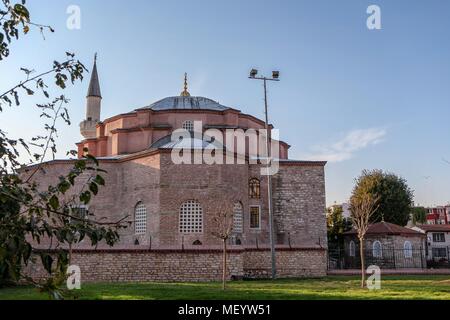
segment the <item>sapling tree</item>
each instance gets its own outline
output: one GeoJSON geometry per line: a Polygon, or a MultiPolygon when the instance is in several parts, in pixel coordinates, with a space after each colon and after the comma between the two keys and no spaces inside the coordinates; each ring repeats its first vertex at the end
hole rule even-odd
{"type": "Polygon", "coordinates": [[[222,202],[219,202],[213,213],[212,220],[212,235],[216,237],[222,241],[223,260],[222,263],[222,288],[224,291],[226,287],[227,271],[227,242],[231,235],[233,231],[233,207],[231,201],[226,201],[222,202]]]}
{"type": "Polygon", "coordinates": [[[364,242],[367,231],[370,225],[370,220],[373,215],[376,211],[378,207],[379,198],[373,196],[372,194],[368,193],[363,194],[359,193],[352,196],[350,200],[350,205],[351,217],[353,225],[357,232],[357,236],[359,241],[360,250],[361,268],[361,287],[364,288],[365,284],[365,261],[364,248],[365,244],[364,242]]]}

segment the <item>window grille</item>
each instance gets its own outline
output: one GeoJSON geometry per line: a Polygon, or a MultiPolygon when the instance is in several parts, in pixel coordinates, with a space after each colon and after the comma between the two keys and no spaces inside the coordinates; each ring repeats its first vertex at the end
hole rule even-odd
{"type": "Polygon", "coordinates": [[[203,211],[201,206],[199,202],[194,200],[190,200],[183,203],[180,209],[179,224],[179,231],[182,233],[203,233],[203,211]]]}

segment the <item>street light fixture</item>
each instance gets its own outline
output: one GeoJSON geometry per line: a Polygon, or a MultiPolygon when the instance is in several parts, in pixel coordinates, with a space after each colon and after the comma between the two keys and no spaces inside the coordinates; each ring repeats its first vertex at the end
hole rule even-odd
{"type": "Polygon", "coordinates": [[[255,69],[251,69],[249,79],[262,80],[264,84],[264,90],[265,112],[265,127],[267,134],[267,144],[266,148],[267,152],[267,174],[268,196],[269,225],[269,237],[271,252],[271,269],[272,279],[276,279],[276,260],[275,245],[273,213],[272,204],[272,181],[269,169],[270,167],[270,161],[271,129],[268,120],[267,88],[266,83],[268,81],[279,81],[279,71],[272,71],[272,78],[268,78],[264,76],[257,77],[258,71],[255,69]]]}
{"type": "Polygon", "coordinates": [[[252,69],[250,72],[250,78],[255,78],[258,72],[256,69],[252,69]]]}

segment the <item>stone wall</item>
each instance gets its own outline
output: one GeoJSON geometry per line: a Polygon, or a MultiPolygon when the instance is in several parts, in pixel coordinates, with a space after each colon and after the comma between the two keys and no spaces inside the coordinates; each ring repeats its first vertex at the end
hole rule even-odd
{"type": "MultiPolygon", "coordinates": [[[[81,282],[116,282],[139,281],[220,281],[222,276],[222,250],[204,250],[200,249],[182,250],[74,250],[72,257],[72,264],[81,267],[81,282]]],[[[322,249],[280,249],[277,253],[278,277],[299,277],[326,276],[326,251],[322,249]]],[[[229,250],[227,262],[229,278],[241,278],[245,276],[255,278],[264,278],[270,276],[270,251],[267,249],[229,250]]],[[[39,262],[25,267],[25,273],[36,279],[44,279],[47,274],[39,262]]]]}
{"type": "MultiPolygon", "coordinates": [[[[318,277],[326,275],[327,254],[325,249],[316,248],[302,249],[289,249],[285,249],[276,251],[277,276],[282,278],[303,277],[318,277]]],[[[270,277],[271,273],[271,254],[269,250],[263,250],[248,250],[244,252],[244,258],[243,262],[244,274],[246,277],[265,278],[270,277]]]]}
{"type": "MultiPolygon", "coordinates": [[[[377,235],[371,234],[366,236],[365,241],[364,241],[366,265],[372,264],[387,269],[418,268],[426,268],[425,251],[425,236],[421,234],[413,235],[393,235],[383,234],[377,235]],[[376,241],[380,241],[382,248],[381,257],[374,257],[373,246],[376,241]],[[410,257],[404,247],[405,241],[408,241],[412,244],[410,257]]],[[[344,255],[345,263],[347,268],[358,268],[360,264],[359,241],[355,235],[346,235],[344,242],[344,252],[341,253],[344,255]],[[355,245],[355,256],[350,256],[350,242],[353,241],[355,245]]]]}
{"type": "Polygon", "coordinates": [[[312,246],[317,245],[327,247],[326,213],[325,212],[326,201],[325,196],[325,185],[324,168],[323,164],[299,165],[293,165],[286,163],[280,163],[280,168],[278,173],[273,178],[273,203],[276,234],[277,232],[278,243],[287,244],[289,243],[294,246],[312,246]]]}

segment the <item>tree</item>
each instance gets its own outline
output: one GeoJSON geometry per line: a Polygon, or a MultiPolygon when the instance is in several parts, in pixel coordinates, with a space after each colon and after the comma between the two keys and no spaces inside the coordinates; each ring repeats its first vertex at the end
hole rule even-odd
{"type": "Polygon", "coordinates": [[[352,224],[351,219],[347,219],[343,217],[343,211],[341,206],[335,206],[328,209],[327,212],[327,228],[328,244],[334,244],[338,247],[342,247],[344,238],[343,236],[344,232],[351,230],[352,224]]]}
{"type": "MultiPolygon", "coordinates": [[[[0,229],[0,244],[6,244],[10,242],[10,238],[13,232],[4,232],[8,230],[8,231],[15,226],[23,224],[23,219],[20,215],[20,206],[17,202],[10,200],[6,201],[0,203],[0,225],[3,225],[0,229]]],[[[20,270],[20,265],[21,257],[11,250],[6,250],[3,245],[0,245],[0,261],[5,261],[0,264],[0,287],[13,284],[13,282],[10,275],[17,274],[20,270]]],[[[26,252],[30,247],[17,250],[18,252],[26,252]]],[[[17,242],[19,245],[24,243],[23,238],[22,240],[17,242]]]]}
{"type": "Polygon", "coordinates": [[[350,208],[353,225],[357,232],[357,236],[359,240],[360,248],[361,270],[361,288],[364,288],[365,284],[365,267],[364,244],[365,236],[370,224],[370,220],[378,208],[378,204],[379,198],[370,193],[363,194],[354,192],[350,200],[350,208]]]}
{"type": "MultiPolygon", "coordinates": [[[[44,168],[46,159],[50,157],[54,158],[57,151],[56,144],[57,124],[61,121],[70,126],[70,119],[67,106],[69,101],[63,94],[51,98],[49,92],[48,78],[53,77],[55,88],[62,91],[68,85],[82,80],[86,69],[82,63],[76,59],[74,54],[66,52],[63,62],[54,61],[51,67],[39,73],[29,68],[21,68],[25,78],[17,84],[6,90],[0,90],[0,112],[6,107],[20,107],[22,94],[31,96],[38,95],[49,103],[36,105],[45,121],[44,128],[45,134],[36,136],[29,141],[21,137],[13,138],[0,129],[0,284],[25,280],[48,292],[55,298],[61,298],[59,287],[65,277],[67,262],[67,251],[61,247],[54,255],[33,249],[33,243],[39,243],[43,238],[55,239],[61,244],[74,243],[88,237],[93,245],[103,241],[112,246],[119,238],[118,229],[127,226],[121,221],[111,221],[97,220],[93,214],[86,217],[80,217],[73,214],[73,208],[83,204],[88,204],[105,182],[103,175],[105,171],[100,168],[97,159],[84,150],[86,154],[80,159],[74,159],[74,165],[68,173],[60,176],[56,185],[49,186],[46,190],[41,190],[33,177],[44,168]],[[41,262],[50,277],[44,282],[36,282],[22,273],[20,266],[28,264],[34,255],[40,256],[41,262]],[[78,177],[83,174],[88,174],[89,178],[85,183],[81,184],[78,177]],[[74,185],[81,186],[81,191],[74,192],[74,185]],[[73,239],[74,234],[78,235],[77,239],[73,239]]],[[[13,3],[9,0],[0,0],[0,61],[10,57],[10,44],[35,29],[43,34],[47,31],[55,32],[50,26],[34,23],[24,0],[19,3],[13,3]]],[[[76,157],[76,151],[71,150],[66,155],[76,157]]]]}
{"type": "Polygon", "coordinates": [[[225,290],[226,289],[227,269],[227,242],[232,233],[233,227],[233,207],[230,201],[227,201],[222,203],[220,207],[217,208],[213,214],[212,220],[213,224],[212,230],[211,234],[216,237],[222,241],[223,249],[222,277],[222,289],[225,290]]]}
{"type": "Polygon", "coordinates": [[[411,210],[412,220],[414,224],[424,224],[426,221],[427,210],[423,207],[412,207],[411,210]]]}
{"type": "Polygon", "coordinates": [[[392,173],[384,172],[381,170],[371,170],[373,171],[364,170],[361,175],[356,181],[356,186],[352,193],[355,195],[363,195],[368,193],[379,199],[379,204],[378,208],[371,219],[371,222],[379,222],[383,220],[395,224],[402,226],[406,225],[410,218],[411,206],[413,198],[413,192],[407,185],[406,180],[392,173]]]}

